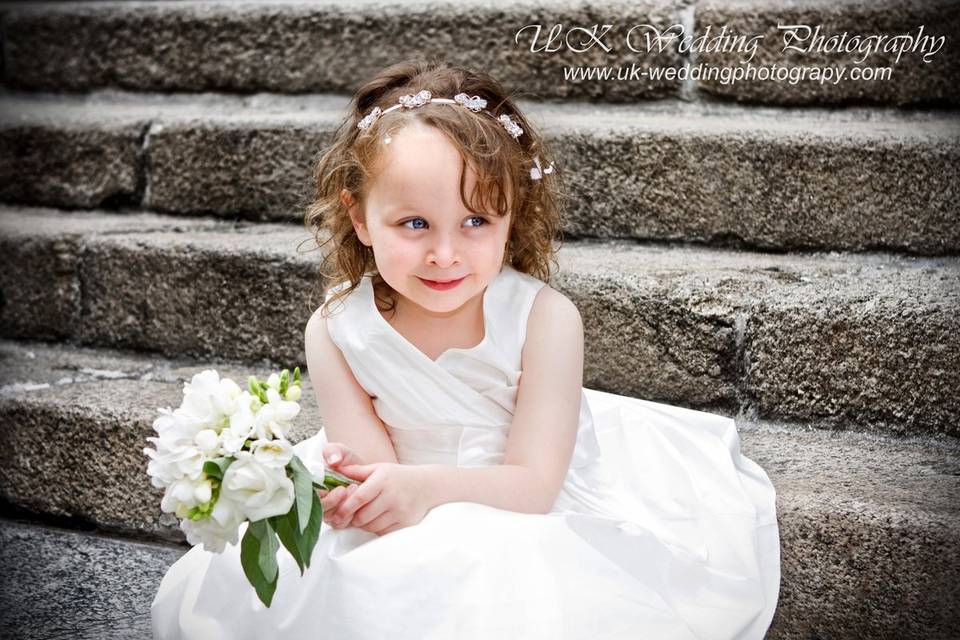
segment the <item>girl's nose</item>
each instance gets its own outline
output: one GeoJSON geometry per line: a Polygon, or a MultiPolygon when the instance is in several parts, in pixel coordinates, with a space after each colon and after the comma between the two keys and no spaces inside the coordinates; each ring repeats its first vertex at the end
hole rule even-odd
{"type": "Polygon", "coordinates": [[[442,268],[459,262],[459,248],[456,241],[446,236],[439,235],[432,247],[429,253],[430,262],[442,268]]]}

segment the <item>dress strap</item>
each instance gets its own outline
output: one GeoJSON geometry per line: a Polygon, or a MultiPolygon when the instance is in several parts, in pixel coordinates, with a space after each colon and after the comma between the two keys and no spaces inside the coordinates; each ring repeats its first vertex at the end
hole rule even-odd
{"type": "Polygon", "coordinates": [[[498,351],[508,357],[510,364],[516,371],[520,371],[522,349],[525,341],[529,316],[537,294],[547,284],[528,274],[516,270],[509,265],[504,265],[502,275],[507,281],[498,289],[492,301],[490,322],[492,326],[487,327],[497,344],[498,351]]]}

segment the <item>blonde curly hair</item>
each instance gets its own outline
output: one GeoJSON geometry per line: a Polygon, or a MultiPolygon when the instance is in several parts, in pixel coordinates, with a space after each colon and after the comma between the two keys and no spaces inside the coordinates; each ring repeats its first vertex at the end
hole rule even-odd
{"type": "Polygon", "coordinates": [[[315,193],[303,219],[320,247],[332,242],[321,263],[316,287],[322,291],[339,284],[350,283],[332,295],[320,311],[327,316],[328,306],[353,291],[366,273],[372,273],[375,287],[385,285],[376,268],[372,249],[360,242],[340,193],[345,189],[362,206],[383,150],[384,134],[393,135],[405,126],[417,122],[435,127],[459,149],[463,164],[460,186],[461,198],[467,209],[476,214],[492,211],[501,217],[513,211],[505,261],[517,270],[549,282],[562,237],[562,208],[565,197],[561,178],[556,170],[535,181],[529,176],[535,157],[551,158],[540,136],[495,79],[486,74],[441,62],[408,60],[383,69],[357,91],[349,107],[349,113],[334,135],[332,143],[317,161],[314,172],[315,193]],[[415,94],[426,88],[436,97],[452,97],[460,92],[487,99],[487,109],[495,116],[507,113],[525,132],[515,140],[495,118],[454,105],[430,103],[413,109],[399,109],[381,116],[369,129],[361,130],[356,125],[374,106],[385,109],[398,103],[400,95],[415,94]],[[472,194],[464,194],[467,164],[474,168],[478,177],[472,194]]]}

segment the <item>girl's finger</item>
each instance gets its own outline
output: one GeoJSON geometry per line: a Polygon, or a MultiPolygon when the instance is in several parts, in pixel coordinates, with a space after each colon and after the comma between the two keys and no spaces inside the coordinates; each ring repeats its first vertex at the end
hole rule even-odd
{"type": "Polygon", "coordinates": [[[342,498],[339,499],[335,512],[331,514],[332,520],[335,524],[334,526],[346,528],[352,525],[352,514],[346,514],[342,508],[344,501],[351,495],[352,495],[358,485],[351,485],[353,484],[340,488],[343,489],[342,498]]]}
{"type": "Polygon", "coordinates": [[[363,491],[363,495],[353,495],[360,493],[360,488],[364,485],[351,485],[351,491],[347,497],[338,509],[337,517],[341,522],[352,523],[353,517],[357,511],[368,503],[372,501],[379,495],[379,491],[374,487],[368,487],[363,491]]]}
{"type": "Polygon", "coordinates": [[[328,465],[337,466],[344,463],[344,458],[348,457],[347,451],[343,446],[338,443],[329,443],[324,447],[323,452],[324,458],[328,465]]]}
{"type": "Polygon", "coordinates": [[[346,496],[346,491],[341,487],[337,487],[328,493],[328,495],[321,502],[323,513],[323,520],[331,524],[335,516],[336,509],[346,496]]]}
{"type": "Polygon", "coordinates": [[[388,512],[384,512],[366,524],[362,526],[363,529],[380,535],[381,531],[396,523],[393,517],[393,515],[388,512]]]}

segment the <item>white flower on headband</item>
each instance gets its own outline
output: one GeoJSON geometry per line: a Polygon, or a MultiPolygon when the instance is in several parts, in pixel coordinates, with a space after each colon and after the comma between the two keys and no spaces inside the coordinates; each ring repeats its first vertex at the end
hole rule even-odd
{"type": "Polygon", "coordinates": [[[362,130],[366,129],[372,125],[374,121],[378,118],[381,113],[381,109],[378,107],[374,107],[372,111],[368,115],[361,119],[357,126],[358,128],[362,130]]]}
{"type": "Polygon", "coordinates": [[[407,108],[413,108],[421,106],[429,102],[432,96],[431,92],[428,90],[422,90],[415,95],[404,95],[399,98],[399,103],[407,108]]]}
{"type": "Polygon", "coordinates": [[[513,138],[517,138],[523,134],[523,129],[518,125],[512,121],[509,115],[503,113],[498,119],[503,125],[506,130],[513,138]]]}
{"type": "Polygon", "coordinates": [[[552,163],[544,170],[542,166],[539,157],[535,155],[534,160],[536,166],[530,169],[530,176],[532,180],[540,180],[543,175],[552,173],[554,171],[554,167],[552,163]]]}
{"type": "Polygon", "coordinates": [[[477,112],[485,108],[487,104],[486,100],[477,96],[470,97],[464,93],[460,93],[454,96],[454,100],[472,111],[477,112]]]}
{"type": "MultiPolygon", "coordinates": [[[[430,90],[422,90],[413,95],[408,94],[400,97],[398,103],[383,110],[378,107],[373,107],[371,111],[358,122],[357,127],[363,131],[373,125],[380,116],[400,108],[415,108],[431,102],[438,103],[456,104],[464,107],[473,112],[483,111],[493,117],[493,114],[485,110],[488,101],[478,96],[469,96],[465,93],[456,94],[453,100],[446,98],[433,98],[430,90]]],[[[515,140],[525,132],[508,114],[502,114],[496,119],[515,140]]],[[[540,180],[545,175],[553,173],[554,167],[552,163],[544,170],[538,156],[534,158],[535,166],[530,168],[530,176],[532,180],[540,180]]],[[[391,138],[387,134],[384,138],[384,144],[390,144],[391,138]]]]}

